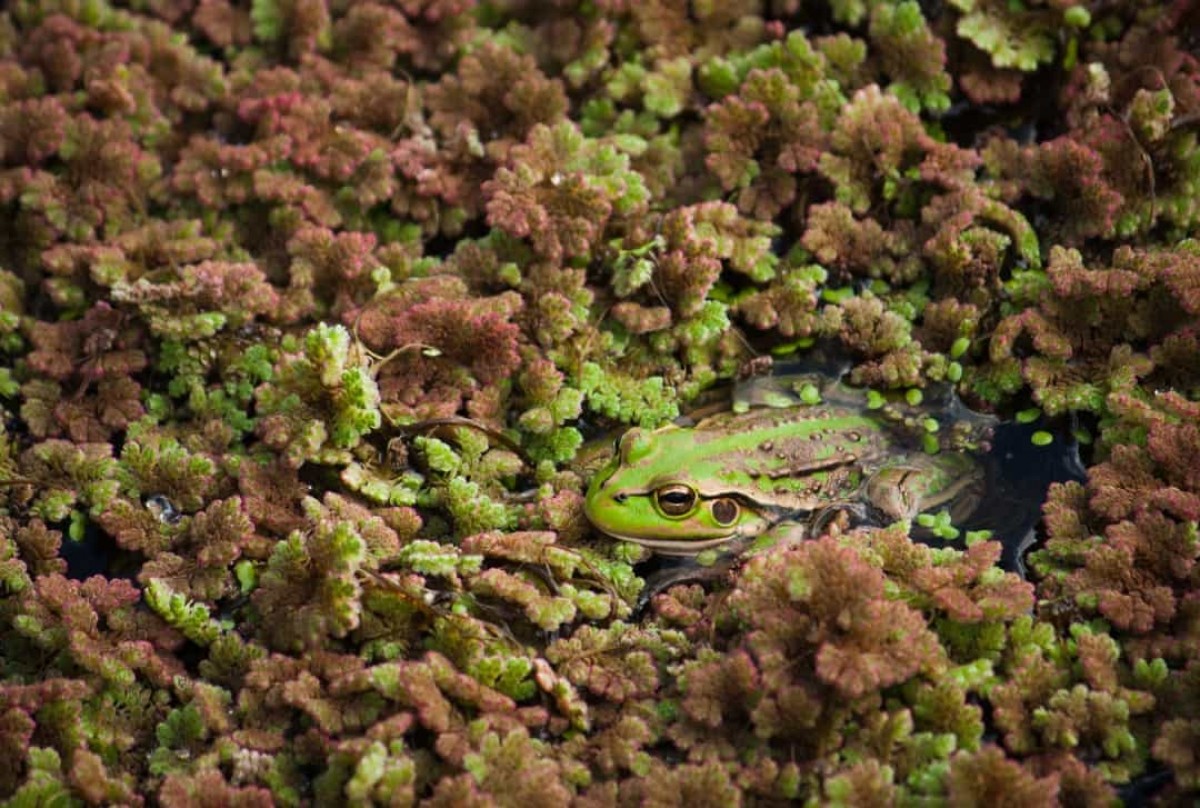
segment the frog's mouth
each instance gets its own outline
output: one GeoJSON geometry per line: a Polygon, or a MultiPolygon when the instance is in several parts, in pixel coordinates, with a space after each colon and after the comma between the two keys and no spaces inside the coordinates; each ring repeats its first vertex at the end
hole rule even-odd
{"type": "Polygon", "coordinates": [[[736,532],[726,536],[694,541],[687,540],[655,539],[614,534],[606,531],[607,535],[619,540],[634,543],[652,550],[663,555],[684,557],[693,556],[710,549],[721,546],[741,537],[736,532]]]}

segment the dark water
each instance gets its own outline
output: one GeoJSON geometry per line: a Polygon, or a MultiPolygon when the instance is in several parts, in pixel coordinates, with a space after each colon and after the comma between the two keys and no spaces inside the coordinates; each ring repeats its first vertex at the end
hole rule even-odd
{"type": "Polygon", "coordinates": [[[1085,479],[1086,471],[1080,458],[1078,444],[1071,432],[1069,418],[1050,424],[1040,419],[1027,425],[1011,422],[1000,423],[994,430],[990,450],[984,457],[988,473],[986,492],[980,505],[961,527],[967,530],[989,529],[1004,548],[1000,563],[1003,568],[1026,577],[1024,556],[1038,545],[1041,508],[1051,483],[1085,479]],[[1054,441],[1044,446],[1035,445],[1031,438],[1038,431],[1051,433],[1054,441]]]}

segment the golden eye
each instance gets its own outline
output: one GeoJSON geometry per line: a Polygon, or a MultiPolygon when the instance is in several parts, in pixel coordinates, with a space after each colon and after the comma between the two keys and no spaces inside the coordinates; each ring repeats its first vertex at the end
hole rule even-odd
{"type": "Polygon", "coordinates": [[[657,506],[662,513],[667,516],[683,516],[691,512],[695,505],[697,497],[695,491],[688,486],[680,484],[670,484],[655,490],[654,495],[657,506]]]}
{"type": "Polygon", "coordinates": [[[728,498],[721,498],[713,501],[711,505],[711,513],[715,521],[722,526],[727,526],[732,524],[737,520],[740,509],[738,503],[732,499],[728,498]]]}

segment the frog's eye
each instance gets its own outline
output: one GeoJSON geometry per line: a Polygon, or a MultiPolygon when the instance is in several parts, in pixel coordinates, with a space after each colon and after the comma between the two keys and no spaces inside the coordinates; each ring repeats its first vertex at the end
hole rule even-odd
{"type": "Polygon", "coordinates": [[[657,489],[654,493],[656,503],[660,511],[667,516],[683,516],[689,513],[694,508],[697,498],[695,491],[688,486],[680,484],[670,484],[657,489]]]}
{"type": "Polygon", "coordinates": [[[722,526],[727,526],[732,524],[737,520],[740,510],[738,503],[734,500],[729,498],[721,498],[713,501],[711,505],[711,513],[715,521],[722,526]]]}

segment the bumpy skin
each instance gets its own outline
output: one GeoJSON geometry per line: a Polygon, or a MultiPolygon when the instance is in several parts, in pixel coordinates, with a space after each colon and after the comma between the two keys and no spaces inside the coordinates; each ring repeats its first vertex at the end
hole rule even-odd
{"type": "Polygon", "coordinates": [[[602,532],[670,555],[693,555],[707,549],[757,537],[779,526],[794,524],[831,509],[863,510],[889,522],[950,504],[956,516],[968,512],[983,474],[980,464],[968,454],[948,452],[933,456],[903,453],[880,423],[855,407],[816,406],[720,413],[687,428],[670,426],[651,432],[634,428],[621,437],[613,460],[592,479],[584,508],[588,518],[602,532]]]}

